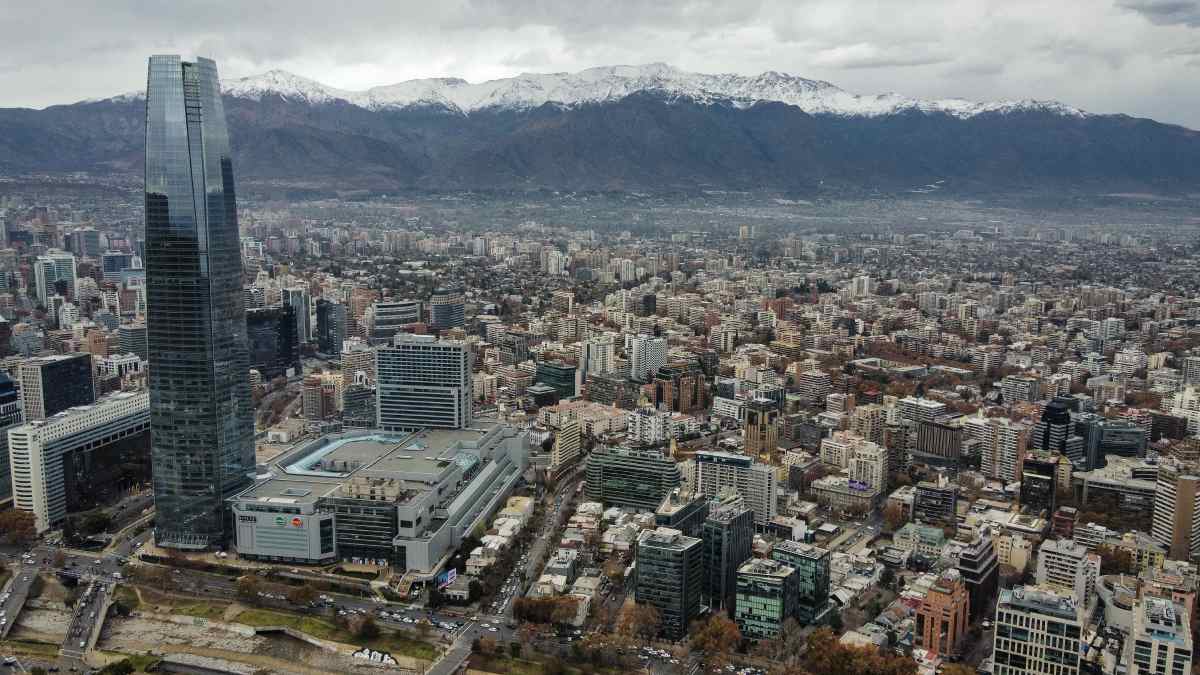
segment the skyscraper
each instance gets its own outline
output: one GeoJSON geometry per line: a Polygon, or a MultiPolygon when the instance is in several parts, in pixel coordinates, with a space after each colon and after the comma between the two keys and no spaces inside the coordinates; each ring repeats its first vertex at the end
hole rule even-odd
{"type": "Polygon", "coordinates": [[[148,69],[145,174],[145,248],[151,425],[157,544],[177,548],[204,548],[222,542],[227,531],[225,500],[246,485],[254,462],[240,246],[230,148],[215,63],[207,59],[185,62],[173,56],[151,56],[148,69]]]}
{"type": "Polygon", "coordinates": [[[660,612],[662,633],[669,639],[676,640],[685,637],[690,621],[699,614],[704,573],[704,564],[701,540],[685,536],[677,530],[661,527],[654,530],[643,531],[639,538],[636,555],[637,572],[636,601],[654,606],[660,612]]]}
{"type": "Polygon", "coordinates": [[[735,497],[727,503],[715,506],[706,519],[702,527],[702,536],[706,571],[705,580],[705,596],[707,604],[716,611],[727,606],[736,592],[738,568],[752,556],[754,529],[753,514],[743,506],[740,498],[735,497]]]}
{"type": "Polygon", "coordinates": [[[308,343],[312,336],[311,325],[311,305],[308,290],[302,287],[283,288],[282,295],[283,304],[292,307],[294,311],[295,333],[300,344],[308,343]]]}
{"type": "Polygon", "coordinates": [[[341,351],[347,332],[347,316],[346,305],[322,298],[316,301],[316,313],[317,319],[316,338],[318,345],[318,351],[330,355],[335,355],[341,351]]]}

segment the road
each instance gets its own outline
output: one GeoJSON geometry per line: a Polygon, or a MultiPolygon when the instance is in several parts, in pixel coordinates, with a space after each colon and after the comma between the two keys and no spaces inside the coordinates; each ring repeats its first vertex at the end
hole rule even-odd
{"type": "Polygon", "coordinates": [[[0,636],[6,638],[27,598],[28,593],[39,570],[39,565],[37,560],[33,558],[27,558],[18,565],[8,589],[0,597],[0,636]]]}
{"type": "MultiPolygon", "coordinates": [[[[448,608],[435,612],[419,606],[326,592],[317,607],[296,605],[281,594],[260,597],[256,604],[285,611],[324,614],[370,614],[382,627],[414,630],[419,622],[428,622],[430,636],[452,640],[450,650],[435,664],[433,672],[445,675],[456,670],[469,655],[471,643],[478,637],[489,636],[501,644],[516,639],[516,631],[508,626],[511,621],[512,601],[526,591],[564,524],[581,475],[577,471],[560,482],[543,523],[506,583],[508,590],[501,593],[491,607],[468,619],[462,616],[462,611],[448,608]]],[[[80,579],[83,584],[95,580],[111,583],[124,580],[124,566],[153,535],[147,530],[128,540],[117,542],[108,552],[95,554],[65,549],[43,543],[34,547],[19,568],[14,588],[25,593],[37,572],[42,570],[80,579]]],[[[179,568],[170,568],[170,586],[176,592],[229,601],[239,600],[237,580],[229,576],[179,568]]],[[[38,665],[82,668],[80,641],[86,642],[95,621],[100,594],[94,590],[83,602],[87,603],[68,627],[69,645],[75,645],[55,664],[32,664],[38,665]]],[[[0,602],[0,621],[9,606],[16,607],[19,594],[15,592],[0,602]]],[[[140,511],[130,507],[128,512],[140,515],[140,511]]]]}

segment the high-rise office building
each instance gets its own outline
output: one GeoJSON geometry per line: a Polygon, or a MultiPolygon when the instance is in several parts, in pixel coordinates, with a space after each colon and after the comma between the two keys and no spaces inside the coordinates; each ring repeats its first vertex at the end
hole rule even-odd
{"type": "Polygon", "coordinates": [[[671,491],[679,487],[681,480],[679,467],[673,460],[657,450],[638,450],[623,448],[598,447],[587,456],[586,473],[586,494],[588,499],[602,502],[606,506],[626,507],[649,511],[657,508],[671,491]]]}
{"type": "Polygon", "coordinates": [[[247,337],[250,367],[258,370],[266,381],[278,376],[295,375],[301,372],[300,344],[297,333],[297,323],[295,319],[295,307],[286,304],[278,306],[246,310],[247,337]]]}
{"type": "Polygon", "coordinates": [[[778,543],[772,551],[771,558],[796,570],[798,581],[796,619],[803,626],[821,623],[830,610],[830,554],[828,550],[805,543],[790,540],[778,543]]]}
{"type": "Polygon", "coordinates": [[[1175,560],[1190,560],[1200,554],[1200,472],[1194,467],[1180,462],[1164,461],[1158,467],[1152,523],[1152,538],[1167,549],[1168,557],[1175,560]]]}
{"type": "Polygon", "coordinates": [[[931,525],[936,525],[957,529],[957,507],[958,485],[943,474],[939,474],[936,480],[918,482],[914,492],[911,520],[931,525]]]}
{"type": "Polygon", "coordinates": [[[295,325],[295,334],[300,345],[306,343],[312,338],[311,323],[311,315],[310,298],[308,289],[301,287],[291,287],[282,290],[282,303],[292,308],[295,325]]]}
{"type": "Polygon", "coordinates": [[[1132,628],[1129,639],[1133,645],[1126,645],[1128,675],[1185,675],[1192,672],[1193,655],[1190,619],[1184,607],[1169,600],[1155,597],[1144,597],[1134,603],[1132,628]]]}
{"type": "Polygon", "coordinates": [[[5,500],[13,496],[10,469],[10,458],[7,441],[7,430],[23,422],[21,401],[16,385],[6,374],[0,372],[0,501],[5,500]]]}
{"type": "Polygon", "coordinates": [[[356,384],[344,385],[342,393],[343,404],[342,421],[344,426],[348,428],[374,428],[377,420],[376,407],[376,393],[374,387],[366,384],[365,379],[356,384]]]}
{"type": "Polygon", "coordinates": [[[774,459],[778,451],[778,409],[773,402],[767,399],[755,399],[746,403],[744,410],[744,424],[743,428],[744,444],[744,451],[748,456],[757,457],[764,461],[770,461],[774,459]]]}
{"type": "Polygon", "coordinates": [[[316,315],[317,319],[316,338],[318,351],[324,354],[334,355],[340,352],[347,335],[347,310],[344,304],[321,298],[316,301],[316,315]]]}
{"type": "Polygon", "coordinates": [[[999,579],[999,561],[991,537],[985,534],[978,536],[960,550],[957,567],[968,592],[970,613],[972,621],[978,620],[984,617],[996,593],[999,579]]]}
{"type": "Polygon", "coordinates": [[[736,571],[736,598],[732,611],[733,617],[742,635],[753,640],[773,639],[779,636],[784,621],[795,616],[798,602],[799,575],[793,568],[772,559],[752,559],[741,565],[736,571]]]}
{"type": "Polygon", "coordinates": [[[662,634],[668,639],[677,641],[685,636],[691,620],[699,614],[704,574],[702,540],[686,536],[677,530],[661,528],[643,531],[639,537],[636,555],[637,574],[636,601],[654,606],[660,614],[662,634]]]}
{"type": "Polygon", "coordinates": [[[472,353],[463,343],[438,340],[435,336],[398,334],[391,345],[376,349],[376,380],[379,428],[391,431],[414,430],[429,427],[459,429],[470,427],[473,418],[472,403],[472,353]]]}
{"type": "Polygon", "coordinates": [[[958,569],[951,568],[942,572],[927,592],[916,612],[916,634],[923,648],[935,655],[943,657],[958,655],[961,642],[967,630],[969,595],[958,569]]]}
{"type": "Polygon", "coordinates": [[[127,323],[123,323],[118,326],[118,344],[121,353],[134,353],[144,360],[148,359],[148,339],[145,321],[134,321],[127,323]]]}
{"type": "Polygon", "coordinates": [[[74,296],[77,272],[75,256],[69,252],[57,250],[51,250],[36,258],[33,264],[34,280],[34,294],[37,300],[48,307],[52,296],[59,295],[70,297],[74,296]]]}
{"type": "Polygon", "coordinates": [[[33,513],[37,532],[42,533],[61,525],[69,512],[84,510],[117,498],[120,492],[149,478],[148,434],[150,398],[146,393],[120,392],[104,398],[91,405],[73,408],[44,421],[27,423],[9,428],[7,434],[12,460],[11,472],[15,508],[33,513]]]}
{"type": "Polygon", "coordinates": [[[157,544],[177,548],[205,548],[222,542],[229,532],[227,499],[247,485],[255,464],[250,400],[241,253],[230,148],[216,66],[210,59],[182,62],[178,56],[152,56],[149,61],[146,106],[145,193],[145,243],[149,376],[157,544]]]}
{"type": "Polygon", "coordinates": [[[696,488],[705,494],[716,495],[727,489],[732,489],[745,500],[745,506],[754,513],[756,527],[765,528],[777,514],[777,488],[774,469],[768,465],[756,462],[750,457],[719,451],[698,451],[695,456],[696,468],[696,488]]]}
{"type": "Polygon", "coordinates": [[[574,398],[577,394],[576,387],[576,366],[560,361],[538,361],[536,365],[536,382],[552,387],[560,399],[574,398]]]}
{"type": "Polygon", "coordinates": [[[1018,586],[1010,590],[1001,590],[995,617],[995,632],[993,650],[993,675],[1027,675],[1031,673],[1053,673],[1057,675],[1078,675],[1080,671],[1080,658],[1083,621],[1082,613],[1075,599],[1070,593],[1051,588],[1018,586]]]}
{"type": "Polygon", "coordinates": [[[399,333],[404,326],[420,322],[422,317],[422,305],[420,301],[387,299],[376,301],[371,308],[371,318],[369,326],[370,331],[369,336],[372,344],[380,345],[388,343],[392,337],[399,333]]]}
{"type": "Polygon", "coordinates": [[[96,399],[96,390],[91,353],[76,353],[31,359],[21,364],[19,381],[24,418],[28,421],[43,420],[72,407],[92,404],[96,399]]]}
{"type": "Polygon", "coordinates": [[[665,527],[678,530],[689,537],[700,537],[704,524],[709,512],[710,502],[709,497],[701,493],[684,491],[676,488],[665,498],[655,513],[655,522],[657,526],[665,527]]]}
{"type": "Polygon", "coordinates": [[[464,326],[465,322],[464,297],[461,288],[439,287],[432,294],[430,298],[430,324],[434,329],[443,330],[464,326]]]}
{"type": "Polygon", "coordinates": [[[742,505],[740,498],[735,498],[727,503],[713,506],[702,527],[702,535],[706,571],[705,590],[705,602],[711,609],[718,610],[727,607],[735,591],[738,568],[752,556],[754,524],[752,513],[742,505]]]}
{"type": "Polygon", "coordinates": [[[118,284],[122,282],[122,271],[133,268],[133,261],[134,257],[131,253],[110,250],[103,253],[101,261],[103,277],[104,282],[118,284]]]}
{"type": "Polygon", "coordinates": [[[1030,454],[1023,459],[1019,502],[1021,507],[1034,514],[1044,511],[1048,515],[1053,514],[1056,508],[1057,493],[1058,455],[1030,454]]]}

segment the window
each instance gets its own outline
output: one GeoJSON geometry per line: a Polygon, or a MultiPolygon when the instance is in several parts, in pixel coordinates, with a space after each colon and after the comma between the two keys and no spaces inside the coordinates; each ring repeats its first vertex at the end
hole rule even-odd
{"type": "Polygon", "coordinates": [[[322,554],[332,553],[334,550],[334,520],[331,518],[326,518],[320,522],[320,550],[322,554]]]}

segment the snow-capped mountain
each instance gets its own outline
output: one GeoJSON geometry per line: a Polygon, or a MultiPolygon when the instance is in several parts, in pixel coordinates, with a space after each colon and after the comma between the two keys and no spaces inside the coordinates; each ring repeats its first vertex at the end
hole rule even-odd
{"type": "Polygon", "coordinates": [[[796,106],[808,113],[871,117],[913,110],[947,113],[964,119],[984,113],[1034,109],[1081,117],[1084,112],[1057,102],[1036,100],[977,102],[954,98],[931,100],[916,99],[897,94],[861,95],[850,93],[828,82],[771,71],[754,76],[692,73],[661,63],[643,65],[597,67],[574,73],[527,74],[473,84],[458,78],[418,79],[357,91],[339,89],[281,70],[272,70],[262,74],[224,82],[225,95],[256,100],[270,95],[319,105],[340,100],[374,111],[415,107],[441,107],[464,115],[488,108],[530,109],[552,102],[568,107],[614,101],[641,91],[707,104],[722,102],[745,108],[759,102],[779,102],[796,106]]]}
{"type": "MultiPolygon", "coordinates": [[[[1012,190],[1200,193],[1200,132],[1129,116],[1086,113],[1058,103],[1034,101],[973,102],[957,99],[922,100],[895,94],[860,96],[826,82],[773,72],[750,76],[695,74],[661,64],[594,68],[574,73],[528,74],[476,84],[457,79],[420,79],[358,91],[339,89],[280,70],[225,82],[225,107],[238,179],[253,184],[314,189],[623,190],[783,190],[814,194],[928,191],[924,186],[937,185],[942,193],[977,194],[1012,190]]],[[[144,95],[134,94],[37,110],[0,108],[0,172],[92,171],[142,173],[145,126],[144,95]]]]}

